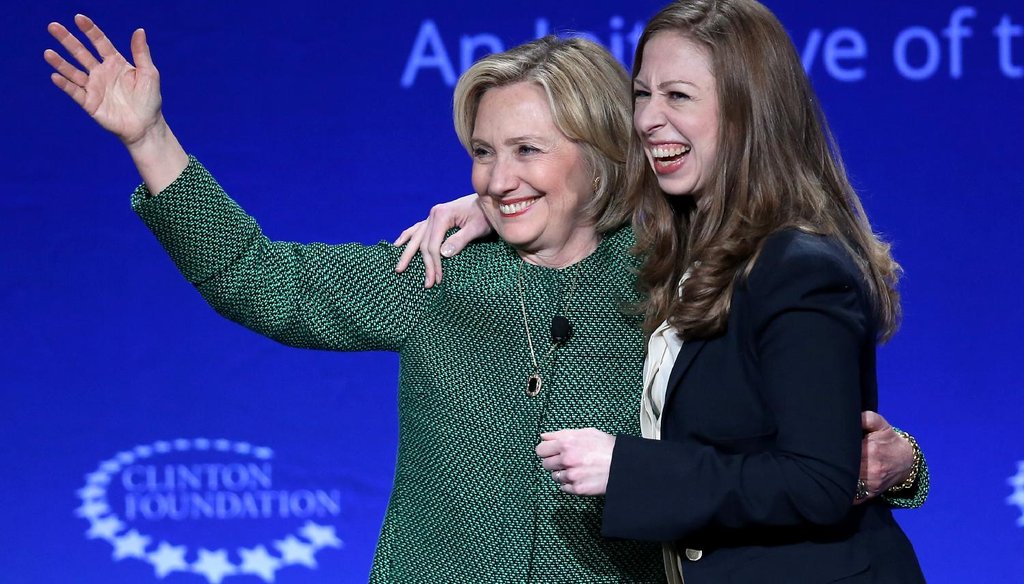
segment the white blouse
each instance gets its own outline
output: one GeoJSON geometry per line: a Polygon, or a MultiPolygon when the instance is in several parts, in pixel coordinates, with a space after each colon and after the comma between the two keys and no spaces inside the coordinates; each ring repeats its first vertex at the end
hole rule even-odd
{"type": "MultiPolygon", "coordinates": [[[[643,390],[640,411],[641,437],[661,440],[661,418],[668,384],[674,364],[682,346],[683,342],[676,329],[665,320],[652,334],[648,342],[648,349],[644,364],[643,377],[643,390]]],[[[681,298],[683,292],[683,286],[692,273],[688,269],[679,280],[678,293],[681,298]]]]}
{"type": "Polygon", "coordinates": [[[661,439],[661,415],[664,405],[666,391],[674,363],[683,343],[676,329],[666,321],[655,330],[648,341],[648,350],[645,360],[643,374],[643,390],[640,409],[640,423],[643,438],[661,439]]]}

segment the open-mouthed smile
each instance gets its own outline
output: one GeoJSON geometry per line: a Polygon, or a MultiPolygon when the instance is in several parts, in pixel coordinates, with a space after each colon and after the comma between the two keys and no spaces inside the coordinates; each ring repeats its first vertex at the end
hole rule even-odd
{"type": "Polygon", "coordinates": [[[686,155],[690,153],[691,149],[689,145],[681,144],[667,144],[651,145],[648,151],[652,161],[654,170],[659,174],[667,174],[673,172],[678,169],[686,155]]]}
{"type": "Polygon", "coordinates": [[[515,216],[524,212],[536,202],[539,200],[539,196],[534,198],[517,200],[512,202],[502,203],[498,205],[498,209],[503,216],[515,216]]]}

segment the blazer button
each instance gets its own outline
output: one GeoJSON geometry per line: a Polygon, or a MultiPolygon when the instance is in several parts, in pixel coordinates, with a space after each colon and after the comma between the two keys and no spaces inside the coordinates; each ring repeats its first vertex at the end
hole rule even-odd
{"type": "Polygon", "coordinates": [[[685,551],[685,555],[688,560],[696,562],[702,558],[702,550],[697,549],[693,549],[687,548],[685,551]]]}

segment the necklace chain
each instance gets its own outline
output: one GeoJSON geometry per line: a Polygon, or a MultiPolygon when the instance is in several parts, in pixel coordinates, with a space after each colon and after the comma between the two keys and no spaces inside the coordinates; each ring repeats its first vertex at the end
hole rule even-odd
{"type": "MultiPolygon", "coordinates": [[[[525,294],[522,281],[523,268],[525,261],[519,264],[517,275],[517,289],[519,293],[520,305],[532,363],[534,372],[528,378],[526,394],[530,397],[535,397],[540,391],[542,384],[542,379],[540,375],[540,365],[537,360],[530,330],[525,302],[525,294]]],[[[574,294],[579,280],[578,275],[574,270],[572,284],[565,298],[565,308],[568,312],[569,305],[574,294]]],[[[547,364],[559,344],[552,339],[550,348],[544,359],[544,364],[547,364]]]]}

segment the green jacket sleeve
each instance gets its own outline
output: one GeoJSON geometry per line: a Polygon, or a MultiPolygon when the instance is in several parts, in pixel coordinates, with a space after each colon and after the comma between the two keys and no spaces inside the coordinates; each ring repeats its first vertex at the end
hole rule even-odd
{"type": "Polygon", "coordinates": [[[423,289],[423,262],[415,262],[404,274],[396,274],[393,268],[402,249],[383,243],[371,247],[358,244],[333,245],[274,242],[265,237],[256,222],[227,196],[211,174],[193,157],[181,175],[157,196],[152,196],[143,184],[132,195],[132,205],[180,270],[218,313],[263,335],[290,346],[348,351],[367,350],[399,350],[416,326],[432,298],[432,291],[423,289]]]}
{"type": "Polygon", "coordinates": [[[921,507],[927,499],[930,491],[930,475],[928,466],[922,450],[921,454],[920,465],[916,479],[911,487],[903,491],[899,491],[895,493],[887,492],[882,495],[883,499],[889,503],[893,508],[900,508],[915,509],[921,507]]]}

